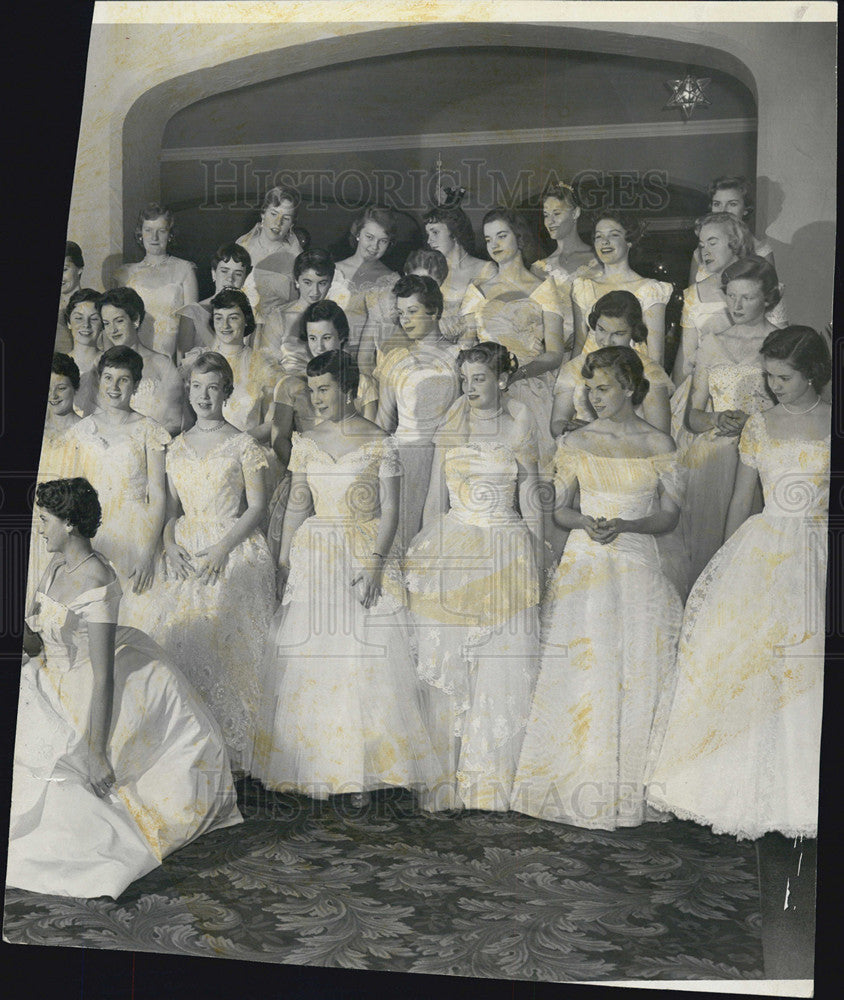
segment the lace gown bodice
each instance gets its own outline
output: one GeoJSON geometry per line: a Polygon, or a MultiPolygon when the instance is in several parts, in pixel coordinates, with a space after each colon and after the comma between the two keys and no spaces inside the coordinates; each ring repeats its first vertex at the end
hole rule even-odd
{"type": "Polygon", "coordinates": [[[266,467],[266,461],[260,448],[248,434],[242,434],[225,440],[201,457],[183,436],[176,438],[167,455],[167,471],[177,489],[186,520],[202,522],[224,523],[237,519],[245,508],[245,496],[244,469],[257,470],[266,467]]]}
{"type": "Polygon", "coordinates": [[[771,408],[774,404],[767,392],[761,358],[757,360],[736,362],[727,352],[719,336],[713,335],[703,340],[698,352],[699,364],[706,367],[713,410],[717,412],[725,410],[740,410],[749,414],[771,408]]]}
{"type": "Polygon", "coordinates": [[[352,451],[335,459],[312,439],[294,432],[289,467],[291,471],[305,473],[313,499],[316,518],[334,521],[371,521],[379,516],[379,478],[400,475],[400,467],[392,438],[386,437],[368,441],[352,451]]]}
{"type": "Polygon", "coordinates": [[[757,469],[762,483],[764,499],[763,518],[777,517],[823,519],[828,516],[830,478],[830,440],[776,439],[770,436],[764,416],[760,412],[747,421],[740,440],[740,455],[742,462],[757,469]]]}
{"type": "Polygon", "coordinates": [[[145,417],[124,426],[125,430],[101,427],[96,415],[90,415],[74,426],[68,434],[68,441],[77,445],[79,474],[85,475],[96,489],[102,506],[126,502],[147,503],[147,448],[162,451],[170,440],[170,434],[152,419],[145,417]]]}

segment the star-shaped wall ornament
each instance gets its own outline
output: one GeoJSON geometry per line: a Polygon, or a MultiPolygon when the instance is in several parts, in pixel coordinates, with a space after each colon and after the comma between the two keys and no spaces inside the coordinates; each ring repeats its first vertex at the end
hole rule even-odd
{"type": "Polygon", "coordinates": [[[711,101],[704,95],[703,90],[711,83],[711,78],[697,78],[688,73],[682,80],[666,81],[666,85],[674,92],[664,108],[680,107],[687,122],[697,105],[710,105],[711,101]]]}

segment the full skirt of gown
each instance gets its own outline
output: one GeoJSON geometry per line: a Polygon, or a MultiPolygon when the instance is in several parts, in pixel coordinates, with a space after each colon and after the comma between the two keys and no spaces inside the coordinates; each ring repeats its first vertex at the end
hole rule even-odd
{"type": "MultiPolygon", "coordinates": [[[[84,639],[72,647],[76,658],[65,655],[61,644],[45,639],[45,653],[24,663],[21,676],[7,876],[7,884],[34,892],[84,898],[110,896],[116,899],[132,882],[156,868],[167,855],[206,832],[242,822],[220,731],[182,675],[155,643],[139,630],[123,626],[117,628],[114,667],[114,696],[108,754],[117,780],[110,793],[99,799],[88,782],[86,730],[91,706],[92,672],[84,639]]],[[[85,613],[84,602],[95,603],[108,591],[120,593],[117,583],[88,593],[67,608],[39,592],[40,615],[29,623],[44,634],[45,622],[52,617],[67,638],[67,621],[77,612],[85,613]]]]}
{"type": "Polygon", "coordinates": [[[408,615],[402,599],[402,586],[395,566],[385,569],[384,592],[373,608],[363,608],[350,585],[357,566],[374,550],[378,522],[370,520],[353,522],[313,516],[300,525],[290,547],[290,573],[284,599],[270,627],[263,667],[265,681],[250,772],[268,787],[283,791],[297,791],[319,800],[335,794],[358,793],[391,786],[421,789],[436,786],[442,774],[422,717],[413,659],[408,615]]]}

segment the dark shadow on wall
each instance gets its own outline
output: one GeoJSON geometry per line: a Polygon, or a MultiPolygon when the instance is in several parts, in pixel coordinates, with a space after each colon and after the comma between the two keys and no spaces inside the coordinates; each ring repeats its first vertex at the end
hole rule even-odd
{"type": "Polygon", "coordinates": [[[784,296],[788,318],[791,323],[806,325],[821,330],[832,321],[835,258],[836,246],[836,228],[834,222],[812,222],[797,230],[789,244],[767,237],[773,249],[778,274],[784,285],[784,296]]]}

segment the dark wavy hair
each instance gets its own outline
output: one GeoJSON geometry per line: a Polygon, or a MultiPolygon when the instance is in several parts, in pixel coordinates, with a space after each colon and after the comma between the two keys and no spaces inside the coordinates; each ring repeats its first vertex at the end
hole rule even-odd
{"type": "Polygon", "coordinates": [[[392,290],[392,294],[397,298],[408,298],[412,296],[416,296],[427,312],[436,314],[437,320],[442,316],[444,305],[443,295],[439,286],[434,279],[426,275],[418,275],[408,274],[399,278],[392,290]]]}
{"type": "Polygon", "coordinates": [[[132,287],[117,287],[106,292],[98,297],[97,306],[101,316],[103,307],[108,305],[127,313],[133,321],[139,324],[143,322],[145,314],[145,305],[140,295],[132,287]]]}
{"type": "Polygon", "coordinates": [[[84,260],[81,248],[76,242],[68,240],[66,244],[64,259],[69,260],[78,268],[84,268],[84,260]]]}
{"type": "Polygon", "coordinates": [[[751,186],[744,176],[737,175],[733,176],[724,175],[714,179],[707,188],[710,206],[716,192],[731,189],[737,190],[741,195],[744,202],[745,209],[742,219],[747,218],[752,214],[754,206],[754,200],[751,186]]]}
{"type": "Polygon", "coordinates": [[[614,290],[604,295],[598,299],[588,317],[588,326],[594,331],[601,316],[607,316],[613,318],[624,318],[631,332],[631,339],[637,343],[644,343],[647,339],[648,331],[643,319],[641,304],[634,294],[625,290],[614,290]]]}
{"type": "Polygon", "coordinates": [[[504,374],[514,373],[520,367],[516,355],[509,351],[501,344],[490,341],[485,341],[468,348],[459,351],[456,360],[457,368],[461,367],[466,363],[479,363],[483,364],[492,370],[497,378],[504,374]]]}
{"type": "Polygon", "coordinates": [[[624,231],[625,240],[632,246],[636,246],[642,235],[642,224],[623,212],[612,209],[607,209],[592,214],[589,225],[589,241],[594,247],[596,227],[601,221],[610,220],[618,224],[624,231]]]}
{"type": "Polygon", "coordinates": [[[70,356],[64,353],[58,352],[54,352],[52,359],[51,373],[66,377],[72,384],[74,390],[78,390],[80,385],[80,371],[74,359],[70,356]]]}
{"type": "Polygon", "coordinates": [[[774,266],[767,260],[754,254],[750,254],[745,257],[734,262],[725,268],[721,276],[721,288],[725,292],[730,281],[743,279],[755,281],[760,284],[764,298],[766,311],[771,309],[780,301],[781,295],[778,276],[774,266]]]}
{"type": "Polygon", "coordinates": [[[808,326],[793,325],[772,331],[763,342],[760,353],[763,357],[784,361],[810,381],[814,389],[819,392],[830,380],[832,372],[830,355],[826,340],[816,331],[808,326]]]}
{"type": "Polygon", "coordinates": [[[438,206],[430,209],[425,215],[423,221],[425,225],[441,223],[446,226],[451,237],[466,253],[470,254],[474,252],[475,242],[472,224],[464,211],[458,207],[448,207],[438,206]]]}
{"type": "Polygon", "coordinates": [[[327,250],[315,248],[302,251],[295,259],[293,266],[293,279],[298,280],[305,271],[311,269],[319,276],[333,279],[335,271],[335,263],[327,250]]]}
{"type": "Polygon", "coordinates": [[[612,346],[599,349],[588,354],[581,369],[582,376],[586,379],[592,378],[596,370],[607,370],[612,371],[617,381],[623,388],[632,390],[631,404],[638,406],[644,399],[650,387],[649,381],[644,375],[643,363],[637,352],[631,347],[624,346],[616,347],[612,346]]]}
{"type": "Polygon", "coordinates": [[[76,528],[81,536],[91,539],[96,533],[102,518],[102,512],[97,492],[87,479],[81,477],[52,480],[38,484],[36,488],[36,502],[38,506],[76,528]]]}
{"type": "Polygon", "coordinates": [[[344,311],[335,301],[325,299],[311,304],[303,311],[300,323],[299,340],[307,343],[307,323],[326,321],[331,323],[337,333],[341,344],[345,344],[349,340],[350,330],[348,320],[344,311]]]}
{"type": "Polygon", "coordinates": [[[354,397],[357,393],[360,377],[358,365],[351,355],[342,350],[332,350],[311,358],[306,367],[306,376],[311,377],[316,377],[326,374],[331,375],[340,387],[341,391],[354,397]]]}
{"type": "Polygon", "coordinates": [[[252,269],[252,265],[251,256],[246,248],[239,244],[235,243],[227,243],[219,247],[212,258],[211,263],[211,270],[214,271],[222,261],[230,261],[244,266],[247,277],[252,269]]]}
{"type": "Polygon", "coordinates": [[[128,370],[135,384],[140,383],[144,364],[142,356],[133,349],[125,346],[115,346],[105,351],[98,360],[96,370],[99,378],[106,367],[128,370]]]}
{"type": "Polygon", "coordinates": [[[144,221],[150,221],[163,216],[168,227],[168,237],[167,246],[170,247],[175,238],[175,219],[173,214],[169,208],[157,202],[149,202],[140,210],[136,224],[135,231],[135,236],[138,243],[143,247],[142,234],[142,229],[144,221]]]}
{"type": "Polygon", "coordinates": [[[223,308],[239,308],[244,315],[245,321],[244,337],[251,335],[257,327],[252,307],[246,294],[240,290],[228,288],[221,291],[212,298],[210,304],[212,311],[212,326],[213,324],[213,310],[223,308]]]}
{"type": "Polygon", "coordinates": [[[408,256],[403,267],[403,273],[407,275],[417,269],[422,269],[428,272],[440,286],[448,274],[448,265],[445,257],[440,251],[427,248],[413,250],[408,256]]]}
{"type": "Polygon", "coordinates": [[[515,235],[525,264],[530,266],[538,257],[538,243],[527,222],[519,213],[498,205],[486,213],[482,221],[482,230],[489,224],[497,221],[505,223],[515,235]]]}
{"type": "Polygon", "coordinates": [[[74,308],[81,302],[90,302],[96,306],[99,313],[99,303],[103,293],[90,288],[80,288],[71,295],[63,314],[65,322],[69,327],[70,316],[74,308]]]}

